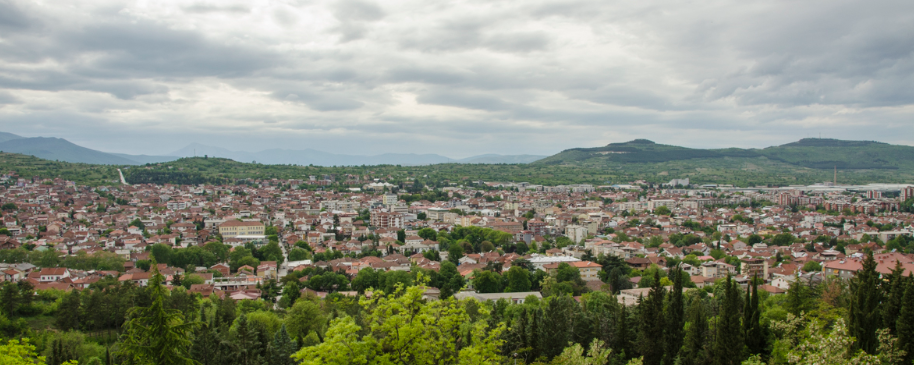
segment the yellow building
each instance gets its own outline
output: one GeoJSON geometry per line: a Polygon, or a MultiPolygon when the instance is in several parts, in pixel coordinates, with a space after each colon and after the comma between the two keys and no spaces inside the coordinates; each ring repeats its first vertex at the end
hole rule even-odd
{"type": "Polygon", "coordinates": [[[261,222],[241,221],[229,221],[218,225],[219,231],[223,238],[233,238],[240,235],[264,235],[265,227],[261,222]]]}

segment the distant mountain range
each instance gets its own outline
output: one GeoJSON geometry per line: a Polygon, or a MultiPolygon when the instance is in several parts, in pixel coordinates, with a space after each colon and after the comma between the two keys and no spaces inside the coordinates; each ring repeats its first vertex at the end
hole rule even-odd
{"type": "Polygon", "coordinates": [[[395,154],[391,153],[371,156],[336,154],[311,149],[299,150],[271,149],[258,152],[233,151],[223,148],[194,143],[176,151],[160,156],[107,153],[79,146],[61,138],[36,137],[28,138],[0,131],[0,152],[9,152],[35,156],[43,159],[79,163],[118,165],[138,165],[172,161],[182,157],[206,156],[226,158],[241,162],[256,162],[266,164],[288,164],[330,166],[357,165],[427,165],[445,163],[478,164],[496,164],[500,163],[519,164],[534,162],[547,156],[523,155],[502,155],[490,154],[475,156],[457,160],[435,154],[395,154]]]}

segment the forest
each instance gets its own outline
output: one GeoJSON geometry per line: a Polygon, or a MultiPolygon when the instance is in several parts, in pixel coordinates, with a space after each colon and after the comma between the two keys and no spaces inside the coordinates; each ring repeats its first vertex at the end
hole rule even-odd
{"type": "MultiPolygon", "coordinates": [[[[870,253],[862,269],[850,282],[831,277],[818,281],[795,280],[785,295],[771,295],[753,281],[744,288],[729,276],[702,288],[687,288],[685,276],[653,269],[650,289],[632,306],[621,305],[612,286],[578,295],[555,289],[556,277],[535,278],[531,275],[505,280],[512,286],[534,281],[545,297],[528,296],[523,302],[460,300],[444,293],[439,301],[423,297],[428,285],[451,281],[462,288],[465,283],[444,272],[434,278],[429,271],[400,272],[407,278],[386,278],[387,273],[361,274],[351,283],[358,295],[343,295],[338,290],[323,298],[296,290],[301,273],[284,278],[287,299],[278,307],[269,299],[237,301],[191,293],[182,286],[167,287],[153,264],[154,276],[146,288],[109,278],[93,284],[86,290],[35,292],[28,282],[4,283],[0,289],[0,334],[3,338],[0,356],[3,364],[245,364],[509,364],[723,364],[911,364],[914,359],[914,279],[904,276],[900,266],[889,275],[880,275],[870,253]]],[[[333,272],[308,272],[310,280],[333,272]]]]}

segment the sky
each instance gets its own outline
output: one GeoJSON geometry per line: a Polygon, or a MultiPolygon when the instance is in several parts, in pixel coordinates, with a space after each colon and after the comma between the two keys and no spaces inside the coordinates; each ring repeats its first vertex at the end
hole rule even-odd
{"type": "Polygon", "coordinates": [[[600,146],[639,138],[695,148],[760,148],[812,137],[871,140],[914,146],[914,1],[770,0],[708,1],[504,0],[456,1],[341,0],[337,1],[32,1],[0,0],[0,130],[28,137],[59,137],[100,151],[139,154],[164,154],[194,143],[247,151],[308,148],[347,154],[432,153],[458,158],[486,153],[551,155],[567,148],[600,146]]]}

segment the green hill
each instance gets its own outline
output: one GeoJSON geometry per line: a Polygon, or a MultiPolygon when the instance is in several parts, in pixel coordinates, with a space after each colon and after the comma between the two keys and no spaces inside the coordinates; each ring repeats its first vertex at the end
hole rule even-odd
{"type": "MultiPolygon", "coordinates": [[[[660,183],[676,178],[690,178],[695,184],[714,183],[742,186],[808,184],[833,180],[833,167],[838,166],[838,182],[844,184],[889,183],[914,183],[914,147],[889,145],[884,143],[811,139],[806,139],[793,143],[761,149],[696,149],[659,144],[646,140],[610,144],[602,147],[570,149],[536,162],[527,164],[467,164],[451,163],[422,166],[387,165],[331,167],[245,163],[219,158],[184,158],[164,163],[154,163],[143,166],[123,167],[128,183],[214,184],[238,182],[245,179],[307,179],[311,176],[329,176],[342,183],[347,175],[358,176],[360,182],[353,185],[341,183],[330,188],[346,190],[376,178],[396,184],[416,183],[440,187],[467,184],[474,181],[528,182],[534,184],[552,185],[582,183],[600,185],[631,182],[637,180],[660,183]]],[[[119,178],[114,165],[58,162],[12,153],[0,153],[0,173],[14,171],[23,177],[63,178],[91,185],[111,184],[119,178]]]]}
{"type": "Polygon", "coordinates": [[[766,159],[790,166],[817,169],[868,170],[892,170],[914,168],[914,147],[893,145],[879,142],[865,141],[848,141],[810,138],[787,144],[760,149],[742,149],[738,148],[718,149],[695,149],[659,144],[643,139],[622,143],[612,143],[603,147],[570,149],[533,163],[536,164],[559,165],[598,166],[602,165],[660,163],[676,161],[705,159],[712,163],[715,159],[742,160],[746,163],[751,163],[760,159],[766,159]]]}

